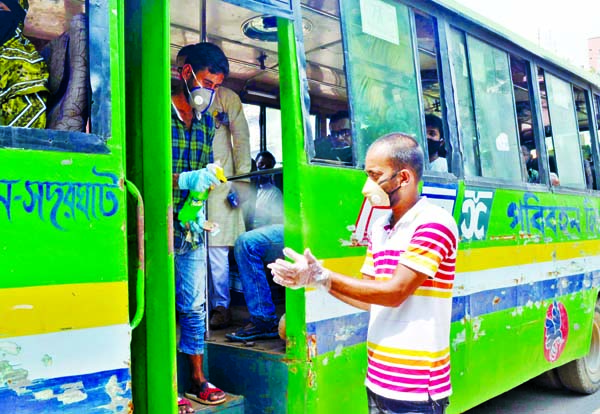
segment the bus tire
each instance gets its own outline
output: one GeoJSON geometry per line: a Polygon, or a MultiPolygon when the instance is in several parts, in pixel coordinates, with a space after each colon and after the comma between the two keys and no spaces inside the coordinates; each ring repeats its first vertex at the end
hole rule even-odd
{"type": "Polygon", "coordinates": [[[570,362],[556,369],[561,382],[568,389],[572,391],[584,394],[594,394],[600,387],[600,299],[595,304],[595,309],[590,350],[587,355],[579,359],[570,362]]]}
{"type": "Polygon", "coordinates": [[[533,383],[539,386],[549,389],[556,390],[561,389],[565,389],[555,369],[550,370],[545,372],[541,374],[533,379],[533,383]]]}

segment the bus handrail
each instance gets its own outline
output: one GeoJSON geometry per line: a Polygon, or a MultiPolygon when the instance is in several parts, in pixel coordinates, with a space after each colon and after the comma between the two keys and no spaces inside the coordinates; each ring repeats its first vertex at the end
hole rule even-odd
{"type": "Polygon", "coordinates": [[[138,256],[136,288],[136,308],[134,316],[130,323],[130,326],[132,330],[139,326],[144,315],[145,305],[145,232],[144,209],[144,203],[140,192],[133,182],[126,179],[125,181],[128,192],[132,194],[136,199],[137,203],[137,228],[138,250],[138,256]]]}

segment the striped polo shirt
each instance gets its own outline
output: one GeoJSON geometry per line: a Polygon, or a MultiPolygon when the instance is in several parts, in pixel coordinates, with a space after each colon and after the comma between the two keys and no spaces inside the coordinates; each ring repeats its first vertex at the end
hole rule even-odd
{"type": "Polygon", "coordinates": [[[368,353],[368,367],[365,385],[373,392],[386,398],[408,401],[427,401],[429,394],[434,401],[451,395],[449,341],[453,286],[458,235],[456,223],[448,212],[433,204],[423,197],[399,220],[393,228],[389,225],[391,214],[382,217],[374,223],[371,231],[366,259],[361,272],[378,280],[390,279],[399,263],[429,277],[398,307],[371,306],[367,343],[368,353]]]}

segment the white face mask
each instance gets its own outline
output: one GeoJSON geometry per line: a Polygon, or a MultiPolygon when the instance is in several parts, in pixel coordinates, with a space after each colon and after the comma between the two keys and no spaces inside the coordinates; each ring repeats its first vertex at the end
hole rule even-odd
{"type": "Polygon", "coordinates": [[[214,90],[202,87],[194,74],[194,78],[195,78],[198,85],[191,90],[191,92],[187,85],[187,81],[185,84],[189,94],[190,105],[192,106],[196,113],[197,118],[200,119],[204,113],[208,110],[214,98],[214,90]]]}
{"type": "Polygon", "coordinates": [[[362,189],[362,194],[368,199],[372,206],[377,207],[390,207],[390,202],[389,195],[382,189],[380,185],[370,178],[368,178],[362,189]]]}

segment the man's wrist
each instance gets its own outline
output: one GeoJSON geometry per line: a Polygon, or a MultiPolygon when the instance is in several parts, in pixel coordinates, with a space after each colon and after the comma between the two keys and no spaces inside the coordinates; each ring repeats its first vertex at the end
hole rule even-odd
{"type": "Polygon", "coordinates": [[[328,292],[330,291],[331,285],[331,273],[328,269],[324,268],[323,268],[321,272],[317,275],[316,282],[317,285],[323,288],[328,292]]]}

